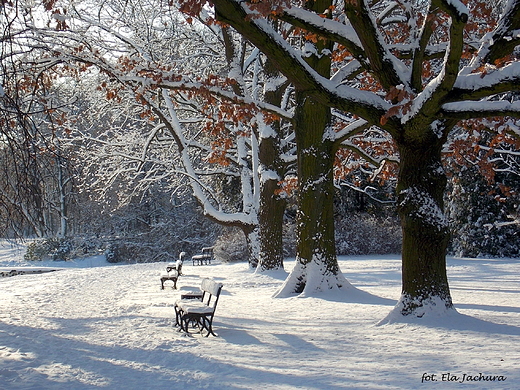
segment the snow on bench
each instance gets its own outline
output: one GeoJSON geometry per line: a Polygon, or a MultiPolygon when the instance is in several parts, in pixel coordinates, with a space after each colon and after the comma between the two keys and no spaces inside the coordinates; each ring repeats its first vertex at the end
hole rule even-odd
{"type": "Polygon", "coordinates": [[[167,281],[172,281],[174,285],[173,284],[173,288],[176,289],[176,285],[178,277],[182,275],[182,267],[185,255],[185,252],[181,252],[178,260],[174,263],[168,263],[166,268],[166,272],[162,273],[160,278],[161,284],[161,289],[164,289],[164,283],[167,281]]]}
{"type": "Polygon", "coordinates": [[[176,318],[176,325],[180,327],[182,331],[189,333],[189,328],[190,322],[193,328],[199,328],[199,332],[202,334],[207,331],[206,338],[210,334],[216,336],[212,328],[212,324],[216,308],[223,285],[208,278],[204,278],[201,283],[200,291],[202,295],[198,294],[188,293],[181,295],[181,299],[175,302],[174,306],[176,318]]]}
{"type": "Polygon", "coordinates": [[[204,247],[201,254],[193,256],[192,259],[192,264],[195,265],[211,264],[211,261],[213,257],[213,247],[204,247]]]}

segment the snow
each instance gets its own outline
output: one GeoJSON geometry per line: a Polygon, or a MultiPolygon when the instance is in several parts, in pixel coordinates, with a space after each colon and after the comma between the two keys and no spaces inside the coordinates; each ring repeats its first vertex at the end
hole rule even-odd
{"type": "Polygon", "coordinates": [[[516,101],[512,102],[504,101],[461,101],[463,102],[452,103],[448,103],[443,105],[443,109],[448,113],[452,112],[455,113],[459,112],[488,113],[499,112],[503,113],[510,112],[520,112],[520,102],[516,101]]]}
{"type": "Polygon", "coordinates": [[[349,24],[344,24],[328,18],[324,18],[317,14],[301,8],[295,7],[288,7],[283,11],[288,15],[303,21],[308,25],[317,27],[319,29],[323,29],[343,38],[345,40],[351,42],[351,44],[361,48],[362,46],[361,42],[354,28],[349,24]]]}
{"type": "Polygon", "coordinates": [[[520,76],[520,63],[514,62],[501,68],[496,69],[496,68],[489,67],[486,73],[461,74],[457,79],[454,87],[472,91],[486,88],[490,88],[501,83],[509,82],[513,83],[517,82],[520,76]]]}
{"type": "MultiPolygon", "coordinates": [[[[424,224],[428,224],[436,228],[440,231],[448,227],[448,222],[442,209],[431,196],[425,191],[416,187],[411,187],[401,191],[400,194],[403,198],[400,203],[400,207],[407,207],[407,205],[412,205],[410,213],[410,216],[415,216],[422,220],[424,224]]],[[[435,172],[442,173],[444,169],[440,166],[435,168],[435,172]]]]}
{"type": "Polygon", "coordinates": [[[458,311],[442,317],[396,318],[378,325],[392,310],[400,296],[400,261],[398,256],[369,256],[341,258],[340,264],[345,276],[355,288],[346,291],[337,290],[305,297],[273,298],[273,294],[280,288],[293,262],[287,261],[286,272],[255,273],[244,263],[193,266],[186,262],[178,286],[184,289],[197,288],[201,277],[210,276],[224,285],[214,321],[214,329],[219,337],[186,336],[175,329],[173,305],[180,293],[170,288],[161,291],[159,277],[168,263],[109,265],[100,257],[68,262],[45,262],[34,264],[22,260],[23,249],[0,245],[0,266],[19,269],[30,266],[60,268],[56,272],[0,278],[0,389],[378,389],[516,389],[520,380],[520,262],[516,259],[448,259],[448,272],[454,303],[458,311]]]}
{"type": "Polygon", "coordinates": [[[439,139],[442,138],[443,134],[443,130],[444,131],[446,127],[443,122],[439,120],[434,120],[430,125],[430,127],[434,133],[439,139]]]}
{"type": "Polygon", "coordinates": [[[269,170],[262,166],[259,173],[260,175],[260,179],[261,183],[264,183],[271,180],[280,181],[281,179],[277,172],[273,170],[269,170]]]}
{"type": "Polygon", "coordinates": [[[456,10],[457,14],[459,17],[463,17],[464,14],[466,18],[467,18],[469,14],[470,14],[468,9],[465,4],[458,0],[446,0],[447,3],[452,6],[456,10]]]}
{"type": "Polygon", "coordinates": [[[276,138],[277,134],[273,127],[265,123],[265,120],[263,114],[259,113],[257,116],[258,130],[258,137],[260,140],[265,139],[272,138],[276,138]]]}
{"type": "Polygon", "coordinates": [[[269,92],[276,91],[285,83],[286,83],[287,79],[285,76],[281,75],[280,76],[274,77],[274,76],[267,79],[264,84],[264,92],[269,92]]]}

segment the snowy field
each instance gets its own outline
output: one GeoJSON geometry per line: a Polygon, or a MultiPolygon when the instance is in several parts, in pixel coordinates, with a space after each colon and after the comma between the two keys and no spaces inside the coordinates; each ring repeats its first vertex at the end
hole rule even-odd
{"type": "Polygon", "coordinates": [[[447,318],[425,318],[406,323],[377,324],[391,311],[400,295],[400,262],[397,256],[341,258],[340,264],[345,276],[359,290],[343,295],[329,293],[317,297],[277,299],[271,297],[284,280],[285,273],[257,275],[248,270],[247,263],[194,266],[186,262],[177,287],[198,286],[201,277],[210,276],[225,284],[213,325],[219,337],[186,336],[174,328],[173,303],[180,293],[169,287],[160,291],[159,275],[165,268],[165,263],[122,265],[108,265],[101,257],[72,262],[28,263],[21,260],[24,251],[5,245],[0,247],[0,272],[36,265],[63,268],[57,272],[0,277],[0,389],[227,389],[520,389],[520,261],[507,259],[449,259],[449,275],[454,302],[459,313],[447,318]]]}

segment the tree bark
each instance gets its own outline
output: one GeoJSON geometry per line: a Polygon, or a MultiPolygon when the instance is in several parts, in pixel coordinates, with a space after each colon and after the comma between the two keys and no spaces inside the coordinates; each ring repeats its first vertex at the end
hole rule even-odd
{"type": "Polygon", "coordinates": [[[279,188],[279,182],[284,175],[279,176],[280,170],[280,152],[279,141],[277,137],[268,137],[266,138],[261,138],[259,143],[260,179],[260,195],[258,215],[259,230],[258,231],[259,249],[258,270],[261,271],[283,268],[283,220],[286,203],[285,199],[281,198],[277,192],[279,188]]]}
{"type": "Polygon", "coordinates": [[[335,152],[335,146],[332,138],[327,138],[327,132],[331,130],[331,112],[330,108],[314,101],[303,93],[297,92],[297,106],[295,112],[295,129],[297,145],[298,169],[298,204],[297,227],[297,254],[296,265],[276,296],[286,296],[293,293],[310,293],[351,286],[341,273],[337,261],[334,232],[333,201],[334,192],[333,181],[333,168],[335,152]]]}
{"type": "Polygon", "coordinates": [[[441,311],[453,306],[449,288],[446,270],[446,252],[450,235],[447,221],[444,214],[443,197],[446,186],[446,177],[441,162],[441,151],[444,139],[435,140],[431,139],[420,143],[403,142],[398,144],[400,155],[400,166],[397,189],[398,195],[398,210],[401,221],[403,235],[402,252],[402,295],[398,307],[403,315],[413,314],[421,318],[425,313],[427,306],[437,306],[441,311]]]}
{"type": "MultiPolygon", "coordinates": [[[[295,95],[296,103],[294,118],[297,149],[298,179],[297,249],[296,265],[276,296],[285,296],[292,293],[310,293],[351,286],[340,271],[336,255],[333,207],[334,188],[333,183],[333,168],[336,149],[332,125],[331,107],[313,99],[310,91],[297,90],[295,95]]],[[[307,56],[306,61],[312,68],[322,76],[329,78],[331,69],[331,59],[326,53],[332,52],[333,44],[320,36],[314,44],[315,52],[307,56]]],[[[322,13],[333,5],[329,0],[310,0],[305,3],[306,8],[322,13]]]]}
{"type": "Polygon", "coordinates": [[[250,267],[254,269],[258,267],[260,255],[259,254],[260,249],[259,242],[259,226],[239,226],[243,232],[245,236],[248,256],[248,262],[250,267]]]}
{"type": "MultiPolygon", "coordinates": [[[[260,175],[260,192],[258,216],[259,232],[259,266],[257,270],[262,271],[274,269],[283,269],[284,252],[283,247],[283,219],[287,201],[276,192],[281,188],[279,184],[285,175],[285,164],[281,158],[282,152],[280,142],[282,135],[280,120],[276,120],[271,123],[258,124],[264,128],[258,129],[259,144],[258,149],[259,172],[254,173],[260,175]]],[[[267,88],[264,92],[264,98],[266,102],[280,107],[287,83],[283,83],[274,88],[267,88]]],[[[270,59],[266,59],[264,70],[268,84],[281,76],[279,72],[270,59]]]]}
{"type": "Polygon", "coordinates": [[[64,178],[65,173],[64,170],[64,158],[60,156],[56,156],[57,176],[57,182],[59,205],[60,228],[58,236],[64,238],[68,235],[68,229],[67,202],[66,187],[68,180],[64,178]]]}

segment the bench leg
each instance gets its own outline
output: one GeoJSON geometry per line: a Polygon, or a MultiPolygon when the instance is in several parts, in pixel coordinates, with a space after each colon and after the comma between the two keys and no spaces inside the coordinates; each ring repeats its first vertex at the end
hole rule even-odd
{"type": "Polygon", "coordinates": [[[180,309],[176,306],[174,306],[175,313],[176,325],[177,326],[181,326],[181,315],[182,313],[180,309]]]}
{"type": "Polygon", "coordinates": [[[193,327],[197,327],[196,326],[200,329],[201,328],[201,324],[199,320],[198,316],[189,315],[183,314],[181,313],[179,317],[180,317],[179,322],[178,320],[181,330],[189,334],[189,326],[190,322],[192,323],[193,327]]]}
{"type": "Polygon", "coordinates": [[[208,318],[207,316],[203,316],[201,319],[202,324],[201,333],[201,335],[204,329],[207,331],[206,337],[209,337],[210,334],[214,336],[215,337],[217,337],[217,335],[213,332],[212,327],[212,318],[208,318]]]}
{"type": "Polygon", "coordinates": [[[210,334],[217,337],[212,328],[212,318],[204,315],[184,314],[180,313],[176,317],[176,322],[185,333],[189,333],[189,324],[192,323],[192,328],[199,327],[199,332],[202,336],[206,331],[205,337],[209,337],[210,334]]]}
{"type": "Polygon", "coordinates": [[[178,278],[170,277],[164,277],[162,278],[161,279],[161,289],[164,290],[164,285],[165,281],[170,280],[174,283],[173,289],[177,289],[176,285],[177,281],[178,278]]]}

